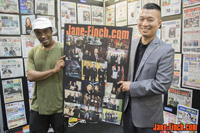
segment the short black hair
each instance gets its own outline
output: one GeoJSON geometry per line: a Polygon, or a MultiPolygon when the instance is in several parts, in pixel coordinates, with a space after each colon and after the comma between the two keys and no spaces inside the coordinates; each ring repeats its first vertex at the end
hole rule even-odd
{"type": "Polygon", "coordinates": [[[153,11],[153,9],[157,10],[161,12],[161,10],[160,6],[154,3],[148,3],[144,5],[143,8],[144,9],[152,9],[153,11]]]}

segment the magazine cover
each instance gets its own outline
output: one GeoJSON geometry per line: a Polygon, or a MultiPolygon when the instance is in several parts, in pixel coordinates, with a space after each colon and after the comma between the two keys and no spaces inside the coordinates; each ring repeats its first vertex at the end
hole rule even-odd
{"type": "Polygon", "coordinates": [[[33,5],[34,0],[20,0],[20,13],[23,14],[34,14],[34,3],[33,5]]]}

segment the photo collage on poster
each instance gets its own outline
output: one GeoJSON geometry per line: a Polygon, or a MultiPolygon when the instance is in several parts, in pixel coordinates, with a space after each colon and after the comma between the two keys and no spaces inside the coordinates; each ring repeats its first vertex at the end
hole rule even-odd
{"type": "MultiPolygon", "coordinates": [[[[127,77],[128,67],[128,51],[131,39],[125,39],[109,38],[88,36],[85,34],[82,36],[69,35],[65,34],[65,55],[66,53],[65,78],[64,85],[65,89],[64,110],[64,114],[70,116],[78,118],[84,119],[88,122],[95,123],[99,121],[104,121],[110,123],[116,124],[120,124],[121,120],[122,110],[122,104],[123,94],[117,82],[123,80],[127,77]]],[[[100,28],[103,26],[94,26],[100,28]]],[[[133,32],[129,31],[129,35],[133,32]]],[[[122,28],[118,28],[121,30],[122,28]]]]}

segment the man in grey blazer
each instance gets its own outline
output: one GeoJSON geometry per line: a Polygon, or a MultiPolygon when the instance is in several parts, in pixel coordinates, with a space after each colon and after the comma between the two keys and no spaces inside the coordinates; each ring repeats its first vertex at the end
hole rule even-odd
{"type": "Polygon", "coordinates": [[[161,10],[159,6],[152,3],[147,3],[143,8],[140,13],[137,25],[142,37],[136,39],[132,41],[131,50],[130,56],[129,67],[128,81],[123,81],[117,82],[124,93],[125,91],[124,108],[123,112],[124,114],[123,121],[124,129],[124,133],[137,133],[135,132],[144,133],[159,132],[153,130],[154,125],[155,123],[159,124],[163,124],[163,109],[162,94],[167,93],[171,83],[173,75],[174,55],[174,49],[168,44],[158,39],[156,35],[157,29],[159,28],[162,21],[161,18],[161,10]]]}

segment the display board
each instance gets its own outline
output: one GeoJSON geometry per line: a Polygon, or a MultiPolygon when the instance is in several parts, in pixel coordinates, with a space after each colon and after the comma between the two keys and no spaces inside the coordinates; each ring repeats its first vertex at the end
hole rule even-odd
{"type": "Polygon", "coordinates": [[[66,59],[64,82],[64,115],[72,116],[78,118],[84,119],[88,122],[95,123],[99,121],[102,121],[119,125],[121,123],[122,113],[123,93],[119,87],[120,86],[116,83],[122,80],[126,80],[128,69],[129,51],[131,42],[132,30],[131,28],[123,28],[108,26],[74,25],[76,24],[65,24],[64,39],[66,59]]]}

